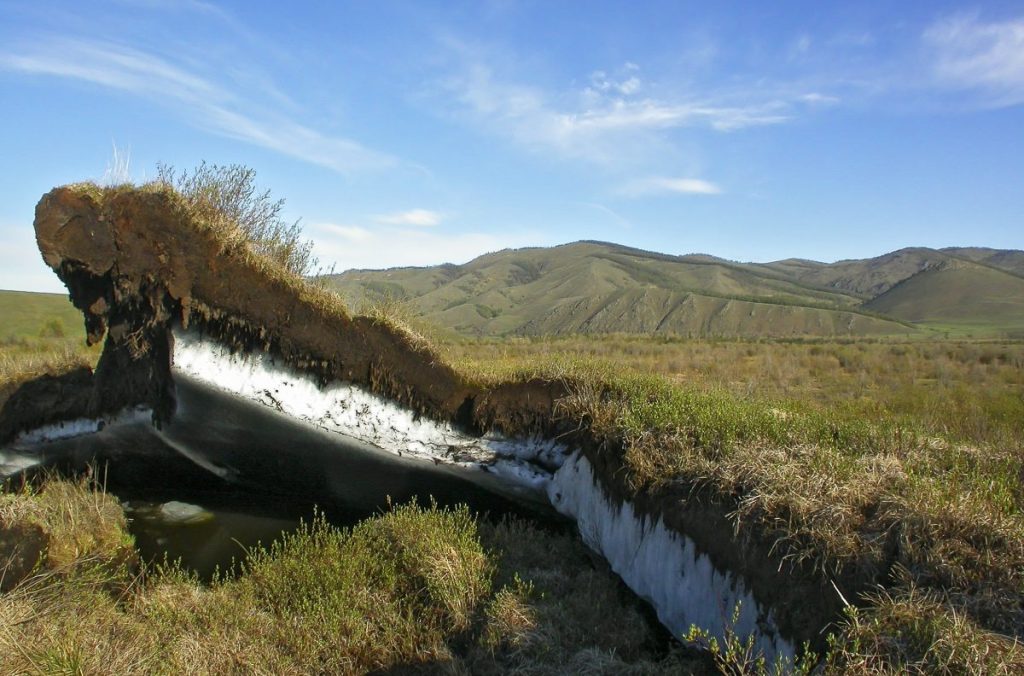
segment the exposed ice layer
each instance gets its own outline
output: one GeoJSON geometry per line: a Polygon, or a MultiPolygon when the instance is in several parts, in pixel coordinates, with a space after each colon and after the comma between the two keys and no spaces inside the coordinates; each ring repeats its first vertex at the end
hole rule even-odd
{"type": "Polygon", "coordinates": [[[540,437],[512,440],[493,433],[478,438],[459,431],[450,425],[423,418],[411,411],[355,385],[338,382],[321,388],[310,378],[262,353],[231,353],[230,349],[193,331],[175,329],[173,369],[220,389],[262,404],[331,432],[341,433],[396,454],[495,474],[542,494],[554,471],[563,463],[567,450],[563,444],[540,437]]]}
{"type": "MultiPolygon", "coordinates": [[[[582,539],[608,561],[612,568],[634,592],[652,604],[661,622],[677,637],[682,637],[692,624],[705,629],[722,641],[737,603],[741,603],[740,615],[733,628],[739,637],[755,636],[755,645],[770,662],[777,656],[794,657],[794,646],[778,634],[772,612],[761,607],[741,579],[715,568],[708,556],[698,551],[692,539],[669,530],[660,521],[637,515],[629,501],[616,506],[607,496],[596,481],[589,461],[579,453],[567,459],[548,486],[548,495],[552,505],[560,512],[576,520],[582,539]]],[[[723,537],[730,538],[732,533],[723,533],[723,537]]]]}
{"type": "Polygon", "coordinates": [[[151,410],[142,406],[124,410],[117,414],[100,418],[81,418],[49,424],[20,434],[14,439],[13,447],[24,447],[96,433],[108,426],[143,421],[149,421],[151,417],[151,410]]]}
{"type": "Polygon", "coordinates": [[[12,476],[17,473],[35,466],[41,462],[38,458],[27,456],[23,454],[0,449],[0,479],[12,476]]]}
{"type": "MultiPolygon", "coordinates": [[[[492,434],[477,438],[444,424],[418,417],[412,412],[352,384],[334,384],[320,389],[312,379],[262,353],[232,354],[229,349],[194,332],[175,329],[174,370],[208,385],[277,410],[330,432],[341,433],[395,454],[490,473],[546,496],[555,509],[576,521],[583,540],[606,559],[629,587],[654,607],[661,622],[679,638],[694,624],[722,640],[737,603],[742,610],[733,628],[740,637],[755,635],[755,647],[770,660],[795,654],[792,644],[780,636],[771,610],[761,607],[740,578],[716,568],[709,558],[697,550],[694,540],[666,528],[661,521],[637,514],[629,501],[617,506],[603,491],[588,460],[578,452],[571,455],[563,444],[543,438],[511,439],[492,434]]],[[[55,441],[97,433],[103,429],[149,421],[152,411],[139,406],[103,419],[77,419],[42,427],[20,435],[9,449],[0,449],[0,477],[38,464],[34,449],[55,441]]],[[[226,470],[206,463],[183,447],[178,450],[222,477],[226,470]]],[[[171,439],[161,436],[166,443],[178,448],[171,439]]]]}
{"type": "Polygon", "coordinates": [[[49,424],[19,434],[6,449],[0,449],[0,478],[4,478],[41,464],[41,459],[38,454],[38,449],[47,443],[94,434],[109,427],[151,420],[151,410],[144,407],[133,407],[114,415],[101,418],[81,418],[49,424]]]}
{"type": "Polygon", "coordinates": [[[62,421],[31,430],[18,435],[15,440],[15,444],[35,444],[49,442],[94,433],[102,429],[102,421],[94,418],[80,418],[68,421],[62,421]]]}

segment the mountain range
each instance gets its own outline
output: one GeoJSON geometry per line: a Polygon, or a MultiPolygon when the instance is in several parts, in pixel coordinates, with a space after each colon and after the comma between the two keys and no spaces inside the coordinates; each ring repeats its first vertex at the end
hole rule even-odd
{"type": "Polygon", "coordinates": [[[906,248],[874,258],[826,263],[792,258],[768,263],[741,263],[703,254],[669,255],[603,242],[583,241],[554,247],[505,250],[483,255],[465,264],[350,271],[328,277],[328,283],[356,307],[384,299],[400,302],[428,323],[467,336],[529,335],[585,333],[627,333],[754,337],[918,335],[937,332],[956,335],[1024,337],[1024,251],[981,248],[906,248]]]}

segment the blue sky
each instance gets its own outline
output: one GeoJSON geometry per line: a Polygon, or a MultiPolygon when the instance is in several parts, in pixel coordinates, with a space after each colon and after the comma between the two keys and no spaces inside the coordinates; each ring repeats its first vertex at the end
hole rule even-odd
{"type": "Polygon", "coordinates": [[[827,261],[872,256],[906,246],[972,245],[1024,249],[1024,4],[921,2],[558,2],[552,1],[243,3],[157,0],[51,3],[0,0],[0,288],[61,291],[63,286],[41,263],[31,231],[34,204],[52,186],[85,179],[103,180],[115,145],[129,156],[133,180],[152,178],[157,161],[188,169],[201,161],[250,165],[315,241],[320,258],[341,268],[465,262],[486,251],[596,238],[674,254],[704,252],[736,260],[766,261],[793,256],[827,261]]]}

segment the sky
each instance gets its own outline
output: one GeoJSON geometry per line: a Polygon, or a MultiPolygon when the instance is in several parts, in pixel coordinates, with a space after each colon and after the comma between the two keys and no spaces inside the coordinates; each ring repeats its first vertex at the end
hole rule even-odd
{"type": "Polygon", "coordinates": [[[49,2],[0,0],[0,288],[63,292],[61,282],[43,265],[31,231],[35,204],[53,186],[85,180],[153,179],[158,162],[187,170],[202,162],[251,166],[260,185],[286,201],[285,218],[300,220],[322,263],[337,270],[465,262],[487,251],[595,239],[673,254],[706,253],[734,260],[763,262],[793,257],[827,261],[874,256],[907,246],[1024,248],[1024,2],[658,2],[486,0],[474,2],[221,2],[154,0],[49,2]]]}

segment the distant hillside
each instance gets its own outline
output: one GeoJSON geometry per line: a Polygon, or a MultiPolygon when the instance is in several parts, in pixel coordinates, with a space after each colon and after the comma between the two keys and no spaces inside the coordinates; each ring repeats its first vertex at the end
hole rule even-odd
{"type": "Polygon", "coordinates": [[[902,280],[948,260],[948,255],[931,249],[921,248],[909,248],[889,253],[872,259],[856,260],[845,260],[830,264],[807,261],[782,261],[764,265],[791,277],[800,282],[818,285],[840,292],[852,294],[863,300],[869,300],[887,291],[902,280]]]}
{"type": "Polygon", "coordinates": [[[1016,250],[1002,250],[974,247],[976,248],[947,248],[940,250],[950,255],[986,264],[993,267],[1019,275],[1024,276],[1024,251],[1016,250]]]}
{"type": "Polygon", "coordinates": [[[355,270],[332,276],[331,283],[354,305],[387,297],[403,301],[427,321],[465,335],[552,334],[599,332],[664,333],[691,335],[767,336],[906,335],[932,328],[989,335],[1021,331],[1024,326],[1024,279],[1017,274],[1024,265],[1024,252],[983,249],[905,249],[871,259],[842,261],[831,264],[792,259],[765,264],[737,263],[705,255],[673,256],[599,242],[579,242],[555,247],[508,250],[488,254],[461,265],[381,270],[355,270]]]}
{"type": "Polygon", "coordinates": [[[82,313],[74,307],[66,294],[55,294],[0,290],[0,342],[7,342],[37,338],[44,326],[52,338],[55,331],[68,337],[80,335],[84,338],[82,313]]]}
{"type": "Polygon", "coordinates": [[[902,281],[884,293],[865,304],[866,308],[914,322],[944,328],[982,331],[986,329],[1024,333],[1024,279],[997,269],[962,261],[949,261],[925,270],[902,281]]]}

